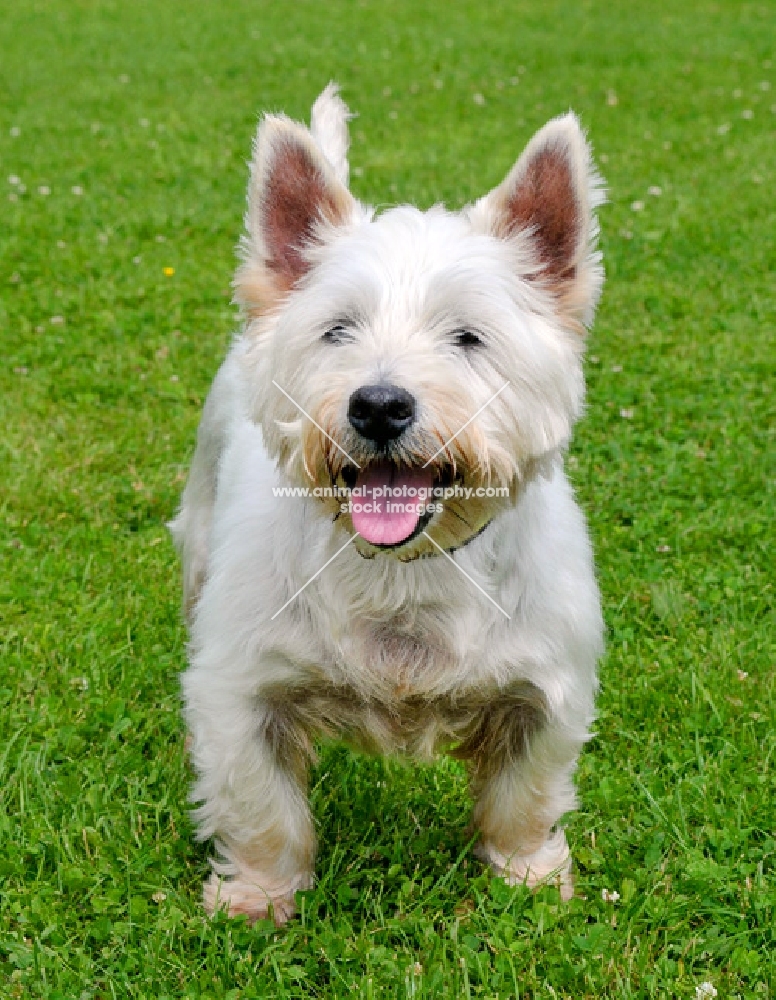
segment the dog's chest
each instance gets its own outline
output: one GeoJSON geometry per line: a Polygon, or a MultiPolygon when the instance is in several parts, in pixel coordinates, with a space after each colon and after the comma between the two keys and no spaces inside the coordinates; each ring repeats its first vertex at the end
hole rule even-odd
{"type": "Polygon", "coordinates": [[[398,754],[428,760],[447,748],[456,747],[475,757],[487,731],[491,713],[517,707],[520,715],[526,705],[530,715],[537,694],[527,682],[514,690],[501,690],[493,679],[484,678],[477,673],[476,635],[466,640],[466,632],[449,619],[416,615],[379,621],[354,618],[348,630],[336,635],[336,655],[321,672],[311,676],[295,691],[294,712],[313,738],[321,734],[340,737],[367,751],[398,754]]]}
{"type": "Polygon", "coordinates": [[[398,617],[384,621],[356,621],[338,643],[338,670],[344,682],[356,688],[366,697],[394,702],[444,689],[458,672],[461,664],[461,654],[451,637],[431,616],[410,618],[398,617]]]}

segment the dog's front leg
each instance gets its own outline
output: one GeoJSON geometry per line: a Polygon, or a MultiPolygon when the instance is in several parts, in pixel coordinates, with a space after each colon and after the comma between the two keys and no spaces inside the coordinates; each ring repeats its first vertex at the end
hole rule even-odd
{"type": "Polygon", "coordinates": [[[528,703],[486,709],[476,730],[459,749],[459,755],[469,760],[474,804],[473,823],[481,834],[476,853],[511,884],[524,883],[533,888],[544,882],[557,884],[564,900],[574,895],[570,854],[563,828],[555,827],[563,815],[574,808],[576,799],[572,778],[582,741],[579,733],[571,733],[557,722],[548,721],[528,703]]]}
{"type": "Polygon", "coordinates": [[[277,925],[285,923],[295,913],[295,891],[311,887],[315,845],[313,827],[306,791],[310,749],[304,733],[286,707],[216,688],[204,672],[191,671],[183,678],[187,719],[192,737],[191,752],[198,779],[191,797],[200,803],[194,814],[200,840],[215,837],[222,859],[213,862],[213,873],[204,886],[204,903],[209,914],[222,907],[231,915],[246,914],[251,921],[272,915],[277,925]]]}

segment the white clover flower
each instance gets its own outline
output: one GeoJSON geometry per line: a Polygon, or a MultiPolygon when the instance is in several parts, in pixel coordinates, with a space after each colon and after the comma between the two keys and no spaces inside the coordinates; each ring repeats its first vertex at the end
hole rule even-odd
{"type": "Polygon", "coordinates": [[[18,186],[21,182],[20,178],[16,175],[10,175],[8,178],[8,183],[13,186],[18,186]]]}
{"type": "Polygon", "coordinates": [[[22,130],[17,126],[12,126],[9,131],[10,136],[15,138],[20,136],[22,130]]]}
{"type": "Polygon", "coordinates": [[[50,195],[51,191],[50,187],[46,185],[40,185],[38,188],[38,193],[42,196],[46,197],[46,196],[50,195]]]}
{"type": "Polygon", "coordinates": [[[663,194],[661,186],[653,185],[648,188],[648,194],[654,197],[659,197],[663,194]]]}
{"type": "Polygon", "coordinates": [[[71,189],[72,194],[76,196],[83,196],[83,188],[79,185],[74,185],[71,189]]]}
{"type": "Polygon", "coordinates": [[[602,899],[605,903],[616,903],[620,898],[620,894],[615,890],[611,891],[605,888],[601,891],[602,899]]]}
{"type": "Polygon", "coordinates": [[[475,104],[481,106],[485,104],[485,98],[483,94],[479,92],[475,92],[473,96],[473,100],[475,104]]]}
{"type": "Polygon", "coordinates": [[[706,1000],[706,998],[713,998],[717,996],[717,990],[711,982],[705,981],[698,985],[695,990],[696,1000],[706,1000]]]}
{"type": "Polygon", "coordinates": [[[631,203],[631,210],[635,212],[639,212],[643,210],[645,206],[644,202],[641,200],[637,200],[631,203]]]}

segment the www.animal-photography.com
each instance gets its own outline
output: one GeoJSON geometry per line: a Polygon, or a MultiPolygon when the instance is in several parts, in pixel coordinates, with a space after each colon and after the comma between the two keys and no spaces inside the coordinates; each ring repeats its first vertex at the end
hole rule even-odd
{"type": "Polygon", "coordinates": [[[2,529],[0,995],[45,998],[682,998],[771,997],[776,986],[776,816],[773,604],[774,135],[773,12],[762,2],[473,4],[228,0],[218,3],[13,0],[0,25],[0,141],[3,518],[2,529]]]}

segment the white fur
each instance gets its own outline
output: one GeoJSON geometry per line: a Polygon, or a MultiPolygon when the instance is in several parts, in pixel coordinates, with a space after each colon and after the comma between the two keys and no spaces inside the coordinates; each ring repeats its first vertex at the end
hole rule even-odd
{"type": "MultiPolygon", "coordinates": [[[[363,745],[424,758],[468,736],[474,720],[525,689],[542,702],[544,718],[518,758],[492,762],[472,778],[481,855],[509,880],[536,884],[554,874],[571,894],[570,855],[559,821],[575,804],[572,772],[594,716],[596,665],[602,646],[602,623],[587,530],[562,469],[562,454],[583,404],[580,335],[567,324],[551,289],[536,280],[530,232],[493,236],[497,192],[461,213],[400,207],[375,218],[361,206],[340,225],[324,225],[306,252],[310,270],[269,308],[252,311],[214,383],[206,405],[189,481],[172,531],[183,554],[185,595],[190,612],[190,666],[183,678],[186,722],[191,733],[199,836],[217,838],[223,861],[206,888],[206,903],[257,917],[273,909],[279,923],[293,913],[293,893],[311,882],[315,840],[301,765],[308,737],[347,729],[363,745]],[[514,491],[511,504],[494,506],[488,526],[446,559],[421,539],[407,547],[408,563],[358,541],[347,546],[278,616],[274,615],[348,540],[352,528],[313,497],[274,498],[275,485],[312,485],[303,461],[305,435],[315,428],[275,386],[273,379],[312,417],[327,400],[330,429],[344,448],[364,458],[363,445],[347,421],[347,400],[357,387],[383,380],[405,387],[419,400],[417,447],[434,428],[451,434],[506,383],[510,384],[473,422],[473,444],[514,491]],[[485,343],[475,355],[456,347],[449,335],[459,328],[476,328],[485,343]],[[328,325],[353,318],[353,342],[330,344],[321,338],[328,325]]],[[[599,185],[577,120],[569,117],[547,127],[572,152],[576,190],[585,215],[576,299],[589,323],[603,277],[594,245],[599,185]]],[[[341,185],[347,178],[346,110],[331,84],[314,105],[313,134],[341,185]]],[[[249,206],[248,267],[262,269],[266,251],[249,206]]],[[[251,196],[259,199],[267,149],[258,141],[251,196]]],[[[520,178],[520,161],[504,183],[520,178]]]]}
{"type": "Polygon", "coordinates": [[[349,177],[349,167],[347,156],[349,145],[348,122],[352,116],[347,106],[339,95],[339,87],[333,82],[327,86],[314,103],[311,114],[311,134],[334,169],[338,179],[343,185],[347,185],[349,177]]]}

